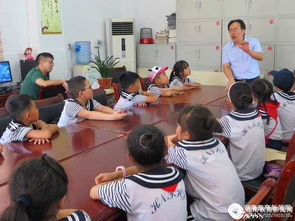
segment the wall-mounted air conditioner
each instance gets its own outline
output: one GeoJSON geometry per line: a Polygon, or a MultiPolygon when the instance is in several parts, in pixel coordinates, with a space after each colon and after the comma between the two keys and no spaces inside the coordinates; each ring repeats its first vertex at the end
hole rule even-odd
{"type": "Polygon", "coordinates": [[[110,56],[112,55],[119,58],[121,62],[116,66],[125,66],[128,71],[136,72],[136,55],[135,36],[134,23],[134,19],[109,19],[106,23],[106,35],[107,51],[107,55],[110,56]]]}

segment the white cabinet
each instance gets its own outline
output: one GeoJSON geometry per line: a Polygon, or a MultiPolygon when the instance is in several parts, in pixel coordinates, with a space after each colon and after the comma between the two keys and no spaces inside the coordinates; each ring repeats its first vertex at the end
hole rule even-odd
{"type": "MultiPolygon", "coordinates": [[[[199,6],[198,14],[198,18],[220,18],[222,14],[222,1],[220,0],[199,0],[198,6],[199,6]]],[[[182,2],[184,1],[186,0],[182,0],[182,2]]]]}
{"type": "Polygon", "coordinates": [[[197,18],[198,12],[198,0],[178,0],[176,1],[177,15],[177,19],[190,19],[197,18]]]}
{"type": "Polygon", "coordinates": [[[294,0],[278,0],[278,14],[281,15],[294,15],[295,13],[295,7],[294,0]]]}
{"type": "Polygon", "coordinates": [[[178,43],[177,48],[177,60],[184,60],[188,62],[191,67],[192,70],[193,65],[195,68],[197,65],[197,48],[196,46],[188,45],[179,45],[178,43]]]}
{"type": "Polygon", "coordinates": [[[275,14],[275,12],[276,0],[250,0],[249,5],[249,16],[274,16],[275,14]]]}
{"type": "Polygon", "coordinates": [[[192,44],[197,43],[197,23],[194,21],[179,21],[181,22],[177,22],[177,43],[185,43],[192,44]]]}
{"type": "Polygon", "coordinates": [[[157,65],[160,66],[167,66],[171,68],[174,64],[176,61],[176,45],[174,44],[139,44],[137,48],[137,61],[138,67],[143,68],[150,68],[157,65]]]}
{"type": "Polygon", "coordinates": [[[260,67],[261,69],[274,70],[275,54],[275,45],[270,45],[270,44],[268,45],[262,45],[261,44],[264,55],[264,60],[260,62],[259,61],[260,67]]]}
{"type": "Polygon", "coordinates": [[[264,18],[250,19],[249,21],[247,35],[257,39],[262,43],[273,43],[275,42],[276,34],[276,27],[277,21],[275,18],[271,17],[269,18],[264,18]]]}
{"type": "Polygon", "coordinates": [[[248,16],[248,0],[224,0],[223,11],[223,17],[230,17],[234,19],[240,18],[246,16],[248,16]]]}
{"type": "Polygon", "coordinates": [[[295,40],[295,19],[293,18],[289,18],[291,19],[279,19],[278,24],[278,36],[277,41],[280,43],[293,42],[294,44],[295,40]]]}
{"type": "Polygon", "coordinates": [[[295,68],[295,64],[294,60],[295,56],[295,45],[277,45],[275,58],[276,60],[275,66],[277,70],[285,68],[287,68],[291,70],[294,70],[295,68]]]}

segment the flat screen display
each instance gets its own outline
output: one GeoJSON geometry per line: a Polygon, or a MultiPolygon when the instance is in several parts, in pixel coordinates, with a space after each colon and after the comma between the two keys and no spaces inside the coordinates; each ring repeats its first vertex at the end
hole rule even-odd
{"type": "Polygon", "coordinates": [[[0,61],[0,83],[11,82],[12,82],[12,78],[10,66],[9,61],[0,61]]]}

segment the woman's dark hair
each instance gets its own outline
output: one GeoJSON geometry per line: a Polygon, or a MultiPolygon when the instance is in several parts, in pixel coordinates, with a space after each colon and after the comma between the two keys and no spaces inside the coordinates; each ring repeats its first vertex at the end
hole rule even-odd
{"type": "Polygon", "coordinates": [[[138,74],[134,72],[127,71],[123,73],[120,77],[120,83],[122,90],[126,90],[125,91],[129,88],[130,85],[134,84],[137,79],[139,79],[139,75],[138,74]]]}
{"type": "Polygon", "coordinates": [[[186,61],[182,60],[178,61],[174,64],[173,69],[170,75],[169,82],[170,84],[172,80],[175,76],[181,79],[182,80],[183,78],[182,73],[184,69],[189,67],[189,65],[186,61]]]}
{"type": "Polygon", "coordinates": [[[164,136],[161,131],[157,128],[151,125],[143,125],[134,129],[128,136],[127,140],[128,148],[129,152],[137,164],[144,167],[149,167],[155,165],[160,164],[164,156],[165,144],[164,136]]]}
{"type": "Polygon", "coordinates": [[[237,82],[233,84],[229,90],[229,96],[232,103],[238,111],[239,110],[243,110],[248,109],[251,104],[252,104],[253,100],[250,86],[246,83],[241,82],[237,82]]]}
{"type": "Polygon", "coordinates": [[[84,90],[85,88],[85,84],[86,78],[82,76],[78,76],[71,78],[68,82],[68,89],[69,93],[74,97],[72,98],[77,98],[79,94],[79,92],[84,90]]]}
{"type": "MultiPolygon", "coordinates": [[[[265,79],[256,79],[251,85],[252,92],[254,97],[258,100],[257,106],[263,105],[266,112],[267,112],[267,107],[265,104],[265,103],[270,102],[277,104],[277,100],[276,99],[272,100],[271,97],[271,96],[273,93],[273,86],[270,82],[265,79]]],[[[269,121],[269,115],[267,118],[267,124],[269,121]]]]}
{"type": "Polygon", "coordinates": [[[179,116],[178,123],[181,127],[183,131],[188,131],[190,135],[190,140],[193,141],[200,141],[209,139],[213,137],[213,132],[222,132],[222,128],[218,121],[214,118],[211,112],[205,107],[197,105],[191,105],[187,106],[181,111],[179,116]]]}
{"type": "Polygon", "coordinates": [[[58,209],[58,204],[62,197],[66,195],[67,191],[68,178],[63,168],[52,158],[44,154],[41,158],[28,160],[19,165],[14,171],[9,181],[9,191],[12,204],[4,212],[0,220],[5,221],[11,220],[18,221],[26,221],[55,220],[58,209]]]}
{"type": "Polygon", "coordinates": [[[29,96],[25,94],[15,94],[17,95],[13,95],[9,96],[6,102],[5,106],[6,108],[8,113],[14,118],[18,120],[22,117],[22,114],[30,109],[32,104],[32,100],[31,100],[30,96],[29,96]]]}

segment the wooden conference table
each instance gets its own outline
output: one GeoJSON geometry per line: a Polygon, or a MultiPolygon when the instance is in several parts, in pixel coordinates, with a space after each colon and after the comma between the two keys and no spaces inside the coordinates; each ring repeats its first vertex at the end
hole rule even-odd
{"type": "Polygon", "coordinates": [[[224,114],[223,105],[226,94],[223,87],[213,86],[202,86],[202,89],[194,89],[178,96],[170,98],[160,98],[158,104],[150,105],[145,108],[134,108],[128,112],[126,119],[119,121],[96,121],[86,120],[60,129],[58,133],[54,135],[50,143],[42,145],[34,145],[27,142],[18,142],[6,144],[2,156],[0,154],[0,215],[9,204],[8,189],[8,178],[14,168],[19,162],[29,158],[40,157],[44,152],[58,160],[65,169],[69,178],[69,185],[67,198],[65,208],[77,208],[85,210],[91,216],[93,220],[113,220],[120,215],[123,211],[105,206],[99,201],[94,201],[89,198],[89,190],[94,184],[94,179],[96,175],[102,172],[112,172],[117,165],[130,166],[131,164],[127,158],[126,134],[135,127],[144,124],[152,124],[160,128],[166,135],[175,133],[179,111],[188,104],[202,104],[207,106],[216,118],[224,114]]]}

